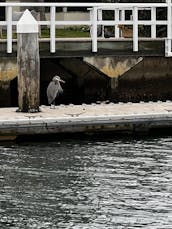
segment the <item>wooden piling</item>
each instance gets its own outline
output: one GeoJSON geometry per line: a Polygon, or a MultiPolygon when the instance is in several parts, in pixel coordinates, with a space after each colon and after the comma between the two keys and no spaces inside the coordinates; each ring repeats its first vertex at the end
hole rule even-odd
{"type": "Polygon", "coordinates": [[[18,43],[17,64],[18,62],[18,104],[19,108],[18,111],[25,112],[39,112],[39,108],[40,98],[39,94],[40,88],[40,62],[39,53],[38,30],[38,24],[37,22],[28,10],[26,10],[23,15],[19,21],[17,25],[18,43]]]}

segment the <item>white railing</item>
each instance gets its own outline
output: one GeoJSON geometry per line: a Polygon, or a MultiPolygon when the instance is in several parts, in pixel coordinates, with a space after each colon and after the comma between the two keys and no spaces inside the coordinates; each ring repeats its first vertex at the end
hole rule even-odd
{"type": "MultiPolygon", "coordinates": [[[[7,53],[12,53],[12,32],[13,25],[17,25],[17,21],[12,21],[12,14],[16,7],[21,8],[34,7],[34,9],[41,7],[47,7],[50,15],[49,20],[43,21],[38,21],[39,26],[45,26],[45,25],[50,27],[50,52],[55,53],[56,51],[56,27],[62,25],[66,26],[77,25],[86,25],[90,27],[92,44],[92,52],[97,52],[98,46],[98,35],[97,37],[98,26],[104,27],[105,26],[114,26],[115,33],[114,38],[121,39],[121,33],[119,25],[131,25],[133,29],[133,34],[132,38],[133,42],[133,52],[137,52],[139,49],[139,38],[138,33],[140,25],[147,25],[151,26],[151,34],[150,39],[156,39],[156,29],[157,25],[167,25],[167,35],[168,36],[164,37],[165,43],[165,56],[172,56],[172,47],[171,43],[172,39],[172,5],[171,0],[166,0],[166,3],[0,3],[0,7],[5,7],[6,16],[6,20],[0,22],[0,28],[4,27],[7,34],[7,53]],[[56,9],[60,7],[64,8],[73,7],[86,8],[90,14],[89,20],[81,21],[62,21],[56,20],[56,9]],[[156,9],[160,7],[161,8],[167,9],[167,20],[157,20],[156,15],[156,9]],[[139,20],[138,16],[139,12],[145,10],[150,11],[151,16],[150,20],[139,20]],[[114,11],[114,20],[103,20],[102,12],[108,10],[114,11]],[[132,12],[130,16],[130,20],[125,20],[125,14],[126,10],[130,10],[132,12]]],[[[126,39],[122,37],[123,40],[126,39]]]]}

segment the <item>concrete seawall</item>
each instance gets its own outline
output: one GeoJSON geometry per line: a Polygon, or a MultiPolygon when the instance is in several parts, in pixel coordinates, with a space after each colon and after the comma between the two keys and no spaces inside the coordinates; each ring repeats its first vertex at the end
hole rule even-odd
{"type": "MultiPolygon", "coordinates": [[[[41,88],[40,92],[41,104],[47,105],[46,88],[53,75],[58,74],[64,78],[66,82],[63,95],[60,100],[57,100],[57,104],[61,103],[66,104],[72,103],[77,104],[94,102],[98,101],[109,100],[113,102],[129,102],[149,101],[151,100],[155,101],[160,100],[164,101],[167,100],[172,100],[172,59],[163,57],[135,57],[126,56],[122,57],[95,57],[87,58],[87,62],[86,62],[79,58],[65,58],[41,59],[41,76],[40,80],[41,88]]],[[[16,57],[7,57],[0,60],[0,94],[2,95],[0,99],[0,106],[3,107],[18,106],[17,101],[18,96],[17,91],[17,78],[16,57]]]]}

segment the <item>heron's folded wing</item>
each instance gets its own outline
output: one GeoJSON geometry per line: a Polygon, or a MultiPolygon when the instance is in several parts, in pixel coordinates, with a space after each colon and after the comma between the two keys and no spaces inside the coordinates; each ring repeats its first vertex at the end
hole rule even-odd
{"type": "Polygon", "coordinates": [[[50,82],[47,88],[47,93],[48,103],[50,104],[55,100],[57,93],[57,89],[58,89],[56,84],[54,82],[50,82]]]}

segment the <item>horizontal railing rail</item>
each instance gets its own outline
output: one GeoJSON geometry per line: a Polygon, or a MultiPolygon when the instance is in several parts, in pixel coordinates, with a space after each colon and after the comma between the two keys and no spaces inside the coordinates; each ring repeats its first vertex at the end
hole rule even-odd
{"type": "Polygon", "coordinates": [[[7,53],[12,53],[13,30],[13,26],[16,26],[17,21],[13,21],[13,13],[18,7],[19,11],[24,8],[35,8],[39,13],[40,7],[46,7],[47,13],[49,15],[48,19],[44,20],[38,20],[39,27],[45,26],[49,26],[50,30],[50,52],[55,54],[56,50],[56,28],[59,26],[73,26],[71,25],[80,26],[88,26],[90,30],[90,34],[92,43],[92,52],[98,52],[98,31],[101,26],[101,36],[106,37],[105,27],[114,27],[114,34],[110,35],[116,38],[125,40],[125,37],[122,37],[122,30],[120,26],[132,26],[132,36],[130,37],[133,41],[133,52],[139,52],[139,29],[142,25],[146,26],[150,26],[150,39],[157,39],[157,26],[166,26],[166,35],[164,36],[165,44],[165,56],[172,56],[172,47],[171,43],[172,39],[172,5],[171,0],[167,0],[166,2],[162,3],[37,3],[33,2],[23,3],[0,3],[0,8],[5,6],[5,20],[0,21],[0,29],[6,31],[7,47],[7,53]],[[60,8],[84,8],[89,14],[88,20],[57,20],[56,14],[58,14],[57,9],[60,8]],[[109,10],[114,12],[114,18],[106,21],[103,17],[103,12],[109,10]],[[139,13],[142,11],[150,11],[150,19],[144,20],[139,18],[139,13]],[[157,9],[164,9],[165,15],[165,19],[157,19],[157,9]],[[131,11],[130,19],[126,20],[126,11],[131,11]]]}

